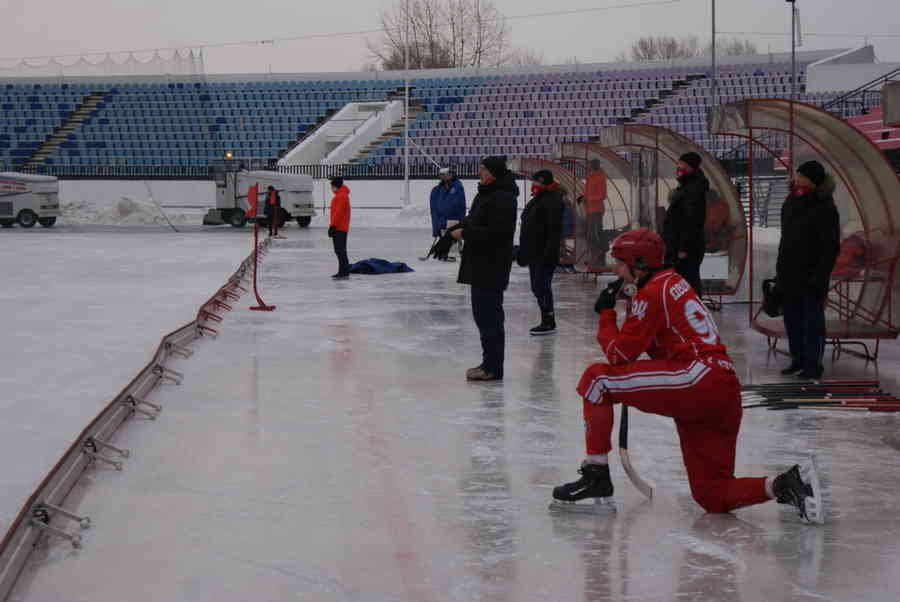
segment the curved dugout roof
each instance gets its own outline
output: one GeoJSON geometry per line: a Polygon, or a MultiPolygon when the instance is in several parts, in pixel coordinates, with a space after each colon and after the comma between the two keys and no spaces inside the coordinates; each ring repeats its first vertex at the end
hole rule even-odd
{"type": "MultiPolygon", "coordinates": [[[[655,152],[670,165],[666,171],[673,173],[678,157],[687,152],[695,152],[701,156],[704,170],[714,192],[708,200],[707,233],[707,251],[725,253],[728,257],[728,277],[726,281],[706,281],[707,291],[714,294],[733,294],[740,284],[747,258],[747,234],[746,221],[738,193],[726,171],[712,155],[688,138],[666,128],[647,124],[623,124],[601,129],[599,143],[580,143],[576,146],[563,145],[564,150],[583,154],[593,148],[599,156],[617,155],[621,152],[649,150],[655,152]]],[[[667,186],[671,188],[669,180],[660,176],[667,186]]]]}
{"type": "Polygon", "coordinates": [[[865,250],[858,269],[832,275],[832,282],[841,281],[844,286],[833,287],[829,300],[842,319],[876,327],[896,329],[895,321],[900,315],[900,291],[894,273],[900,248],[900,181],[884,155],[866,136],[843,119],[810,105],[779,99],[753,99],[712,108],[709,114],[709,129],[713,134],[743,137],[765,146],[760,137],[767,131],[794,134],[795,145],[793,159],[795,166],[809,159],[819,160],[834,177],[836,185],[834,197],[841,218],[842,254],[849,239],[864,240],[865,250]]]}

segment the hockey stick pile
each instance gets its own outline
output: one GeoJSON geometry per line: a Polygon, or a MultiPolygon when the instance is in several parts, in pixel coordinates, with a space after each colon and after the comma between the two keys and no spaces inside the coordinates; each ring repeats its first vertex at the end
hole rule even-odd
{"type": "Polygon", "coordinates": [[[878,380],[824,380],[819,382],[811,381],[801,381],[789,383],[775,383],[748,385],[742,388],[741,395],[744,409],[757,408],[765,408],[769,410],[788,410],[792,409],[870,412],[900,412],[900,398],[882,390],[878,380]]]}

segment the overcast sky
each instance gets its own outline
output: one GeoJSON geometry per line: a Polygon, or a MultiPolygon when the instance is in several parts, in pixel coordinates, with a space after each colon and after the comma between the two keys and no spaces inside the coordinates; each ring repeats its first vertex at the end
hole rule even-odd
{"type": "MultiPolygon", "coordinates": [[[[7,9],[0,25],[0,57],[27,57],[150,48],[187,47],[204,44],[378,29],[380,9],[393,3],[387,0],[255,0],[244,2],[209,0],[82,0],[78,2],[51,2],[36,0],[7,0],[7,9]]],[[[576,57],[579,62],[611,61],[636,38],[645,34],[699,35],[708,41],[711,15],[711,0],[674,0],[668,4],[608,10],[583,14],[512,19],[509,24],[513,46],[530,48],[542,55],[545,64],[565,63],[576,57]]],[[[370,59],[365,40],[378,40],[375,34],[205,49],[204,54],[207,73],[300,72],[359,70],[370,59]]],[[[865,35],[889,34],[894,38],[870,38],[880,62],[900,61],[900,0],[798,0],[805,37],[803,49],[854,47],[863,43],[865,35]],[[814,33],[851,34],[840,37],[816,37],[814,33]]],[[[786,0],[717,0],[718,30],[790,34],[790,12],[786,0]]],[[[650,2],[654,0],[495,0],[496,6],[509,17],[548,12],[650,2]]],[[[748,34],[763,52],[790,50],[790,37],[748,34]]]]}

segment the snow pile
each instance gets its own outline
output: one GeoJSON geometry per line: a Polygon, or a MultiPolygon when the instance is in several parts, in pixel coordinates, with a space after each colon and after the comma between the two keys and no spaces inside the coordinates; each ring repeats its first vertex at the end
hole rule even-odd
{"type": "MultiPolygon", "coordinates": [[[[150,200],[138,199],[128,196],[122,196],[118,201],[88,201],[80,200],[65,202],[61,202],[60,207],[62,213],[61,220],[64,224],[138,225],[153,225],[166,223],[160,208],[157,204],[150,200]]],[[[195,209],[193,213],[175,212],[166,209],[166,214],[172,223],[183,224],[201,223],[202,217],[195,209]]]]}

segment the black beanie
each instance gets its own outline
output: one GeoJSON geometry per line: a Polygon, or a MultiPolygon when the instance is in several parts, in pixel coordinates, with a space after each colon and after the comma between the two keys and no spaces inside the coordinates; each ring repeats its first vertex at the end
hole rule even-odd
{"type": "Polygon", "coordinates": [[[549,185],[555,181],[553,174],[550,170],[539,170],[532,175],[532,180],[537,182],[545,186],[549,185]]]}
{"type": "Polygon", "coordinates": [[[488,156],[483,158],[481,163],[494,177],[498,179],[506,174],[508,170],[505,156],[488,156]]]}
{"type": "Polygon", "coordinates": [[[679,160],[685,163],[695,170],[699,168],[702,162],[700,155],[694,152],[688,152],[683,154],[679,158],[679,160]]]}
{"type": "Polygon", "coordinates": [[[330,179],[330,184],[336,188],[340,188],[344,185],[344,181],[342,177],[334,177],[330,179]]]}
{"type": "Polygon", "coordinates": [[[824,181],[826,177],[826,173],[822,164],[815,160],[811,160],[802,164],[797,170],[798,173],[806,177],[813,182],[816,186],[820,186],[824,181]]]}

